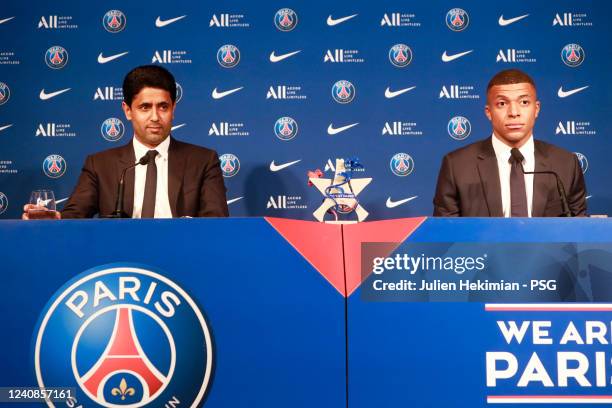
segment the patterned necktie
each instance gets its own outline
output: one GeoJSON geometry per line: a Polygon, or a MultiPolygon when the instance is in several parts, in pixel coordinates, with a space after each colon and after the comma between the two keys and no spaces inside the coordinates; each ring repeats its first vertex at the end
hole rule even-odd
{"type": "Polygon", "coordinates": [[[155,210],[156,191],[157,183],[157,169],[155,161],[155,157],[159,154],[156,150],[149,150],[146,155],[148,156],[148,160],[146,178],[143,202],[141,216],[141,218],[154,218],[155,210]]]}
{"type": "Polygon", "coordinates": [[[517,148],[512,148],[511,155],[509,162],[511,164],[510,183],[511,207],[511,217],[528,217],[528,211],[526,191],[524,175],[521,168],[521,164],[525,158],[517,148]]]}

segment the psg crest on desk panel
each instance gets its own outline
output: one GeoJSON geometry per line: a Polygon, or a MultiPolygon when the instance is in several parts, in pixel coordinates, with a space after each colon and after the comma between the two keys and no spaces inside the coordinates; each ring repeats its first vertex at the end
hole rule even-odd
{"type": "Polygon", "coordinates": [[[35,338],[34,360],[37,382],[40,387],[74,387],[78,392],[71,398],[73,406],[131,407],[135,408],[152,404],[159,406],[178,404],[197,407],[210,384],[213,353],[210,329],[200,309],[182,288],[158,272],[127,265],[108,265],[87,271],[69,282],[54,295],[41,315],[35,338]]]}

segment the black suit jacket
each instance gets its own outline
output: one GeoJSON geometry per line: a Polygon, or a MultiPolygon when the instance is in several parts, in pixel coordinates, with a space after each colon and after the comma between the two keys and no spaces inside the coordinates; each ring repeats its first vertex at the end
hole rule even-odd
{"type": "MultiPolygon", "coordinates": [[[[168,187],[169,201],[173,217],[189,216],[194,217],[224,217],[228,216],[224,184],[217,153],[210,149],[181,142],[171,138],[168,153],[168,187]]],[[[62,213],[62,218],[89,218],[97,214],[103,216],[111,214],[115,208],[118,184],[123,170],[136,162],[132,141],[126,145],[100,152],[87,157],[76,187],[62,213]]],[[[134,180],[135,176],[134,170],[128,170],[125,179],[125,193],[123,203],[125,213],[131,217],[133,210],[134,180]]]]}
{"type": "MultiPolygon", "coordinates": [[[[449,153],[443,158],[434,199],[434,216],[495,217],[503,217],[500,182],[497,161],[491,139],[488,138],[449,153]]],[[[534,140],[535,148],[535,171],[553,171],[558,174],[565,188],[570,209],[574,216],[586,216],[586,194],[584,178],[577,157],[570,152],[545,142],[534,140]]],[[[549,217],[562,216],[562,209],[554,175],[548,174],[535,174],[534,178],[532,212],[532,217],[549,217]]]]}

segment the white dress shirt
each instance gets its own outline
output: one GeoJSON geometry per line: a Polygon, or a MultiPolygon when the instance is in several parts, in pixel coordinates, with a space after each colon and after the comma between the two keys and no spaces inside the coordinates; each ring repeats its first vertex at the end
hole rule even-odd
{"type": "MultiPolygon", "coordinates": [[[[168,150],[170,142],[170,137],[168,137],[154,149],[151,149],[145,146],[133,136],[133,147],[135,152],[135,156],[137,161],[146,154],[149,150],[156,150],[158,154],[155,159],[157,170],[157,182],[154,218],[173,218],[169,201],[168,188],[168,150]]],[[[134,194],[133,209],[132,218],[141,218],[143,203],[146,178],[147,166],[140,165],[135,167],[134,194]]]]}
{"type": "MultiPolygon", "coordinates": [[[[511,165],[509,162],[511,155],[511,147],[507,145],[500,140],[493,133],[492,138],[492,143],[496,155],[499,173],[502,199],[502,205],[504,217],[510,217],[511,215],[510,175],[511,171],[511,165]]],[[[523,165],[524,171],[534,171],[535,167],[534,144],[533,137],[531,134],[527,141],[519,150],[524,157],[523,165]]],[[[532,174],[524,174],[527,199],[528,215],[531,218],[533,202],[533,186],[534,178],[532,174]]]]}

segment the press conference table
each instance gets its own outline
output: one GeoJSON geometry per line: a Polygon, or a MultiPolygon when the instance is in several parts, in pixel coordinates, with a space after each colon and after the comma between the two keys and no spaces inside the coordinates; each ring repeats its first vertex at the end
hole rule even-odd
{"type": "MultiPolygon", "coordinates": [[[[572,404],[602,402],[610,395],[610,344],[561,344],[558,337],[571,320],[582,333],[587,321],[612,321],[612,241],[612,221],[603,219],[451,219],[422,217],[347,225],[329,225],[312,222],[269,218],[131,220],[1,221],[3,294],[0,298],[0,321],[5,335],[1,337],[0,386],[70,386],[77,392],[73,404],[126,405],[130,398],[149,398],[151,406],[254,406],[269,407],[464,406],[477,407],[497,403],[536,404],[542,402],[572,404]],[[373,281],[389,275],[371,273],[370,243],[391,243],[373,249],[382,258],[409,253],[425,259],[429,253],[452,258],[481,257],[487,266],[478,276],[456,272],[454,278],[557,282],[557,290],[473,293],[430,291],[415,293],[393,291],[382,295],[373,289],[373,281]],[[499,322],[537,321],[548,321],[552,344],[539,344],[529,325],[524,342],[506,341],[499,322]],[[571,375],[565,387],[559,381],[559,352],[583,353],[589,364],[583,376],[594,385],[589,388],[571,375]],[[116,363],[120,357],[132,364],[137,354],[147,355],[150,379],[127,363],[91,385],[101,369],[101,355],[116,363]],[[516,386],[535,350],[554,384],[534,380],[523,386],[516,386]],[[508,353],[492,367],[489,360],[491,352],[508,353]],[[514,357],[518,365],[515,373],[503,370],[514,357]],[[521,304],[521,308],[501,308],[494,305],[521,304]],[[492,387],[491,376],[499,377],[492,387]]],[[[421,270],[408,277],[433,282],[432,272],[421,270]]]]}

